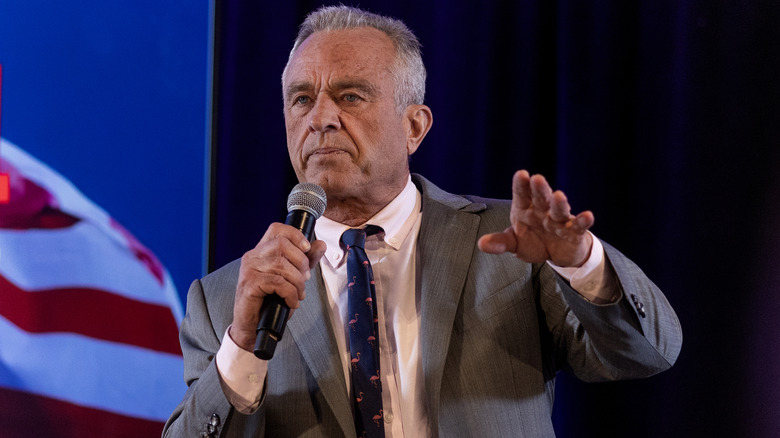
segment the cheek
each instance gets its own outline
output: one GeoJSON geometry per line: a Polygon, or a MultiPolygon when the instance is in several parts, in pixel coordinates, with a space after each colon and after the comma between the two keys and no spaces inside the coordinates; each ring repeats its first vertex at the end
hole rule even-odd
{"type": "Polygon", "coordinates": [[[377,145],[368,153],[375,172],[379,171],[380,167],[382,173],[394,174],[407,168],[408,155],[406,145],[405,136],[400,134],[397,129],[392,130],[386,129],[382,132],[374,131],[376,136],[374,145],[377,145]]]}
{"type": "Polygon", "coordinates": [[[303,124],[304,117],[286,112],[285,115],[285,125],[287,133],[287,138],[294,138],[300,131],[303,124]]]}
{"type": "Polygon", "coordinates": [[[287,113],[285,117],[286,137],[288,150],[291,158],[294,162],[296,157],[299,157],[305,135],[305,130],[306,128],[303,123],[303,119],[300,117],[292,117],[287,113]]]}
{"type": "Polygon", "coordinates": [[[366,122],[363,127],[363,132],[366,138],[370,140],[370,144],[379,145],[379,149],[388,149],[389,145],[404,144],[405,146],[406,140],[405,131],[402,123],[397,119],[393,117],[377,117],[366,122]]]}

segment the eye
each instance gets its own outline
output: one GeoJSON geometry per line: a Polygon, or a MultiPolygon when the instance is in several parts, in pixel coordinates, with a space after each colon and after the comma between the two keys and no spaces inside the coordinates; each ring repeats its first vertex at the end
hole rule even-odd
{"type": "Polygon", "coordinates": [[[353,94],[345,94],[343,97],[344,100],[350,103],[355,103],[359,101],[360,99],[357,95],[353,94]]]}
{"type": "Polygon", "coordinates": [[[298,105],[304,105],[308,104],[311,100],[308,96],[299,96],[295,98],[294,102],[298,105]]]}

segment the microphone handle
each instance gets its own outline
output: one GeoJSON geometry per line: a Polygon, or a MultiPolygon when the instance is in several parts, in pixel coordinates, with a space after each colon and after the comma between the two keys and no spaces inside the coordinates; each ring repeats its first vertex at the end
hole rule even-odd
{"type": "MultiPolygon", "coordinates": [[[[269,360],[273,357],[277,343],[281,340],[283,335],[290,312],[290,308],[286,304],[283,299],[276,294],[272,294],[265,297],[261,308],[254,351],[255,356],[261,359],[269,360]]],[[[306,239],[311,241],[316,217],[307,211],[295,209],[289,212],[284,224],[293,226],[300,230],[306,239]]]]}

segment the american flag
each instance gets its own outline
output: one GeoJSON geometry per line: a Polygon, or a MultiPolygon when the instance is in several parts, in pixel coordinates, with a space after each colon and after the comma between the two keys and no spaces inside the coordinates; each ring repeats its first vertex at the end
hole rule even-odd
{"type": "Polygon", "coordinates": [[[182,316],[181,304],[170,276],[158,259],[105,211],[85,197],[65,178],[8,141],[0,139],[0,174],[8,175],[8,202],[0,203],[0,437],[158,437],[169,414],[181,399],[185,389],[182,379],[183,364],[178,338],[178,326],[182,316]]]}

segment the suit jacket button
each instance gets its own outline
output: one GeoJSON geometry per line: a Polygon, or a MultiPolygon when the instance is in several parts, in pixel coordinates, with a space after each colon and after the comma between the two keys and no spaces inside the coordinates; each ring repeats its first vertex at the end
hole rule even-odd
{"type": "Polygon", "coordinates": [[[209,424],[214,426],[216,427],[220,425],[220,417],[215,413],[210,417],[209,424]]]}

